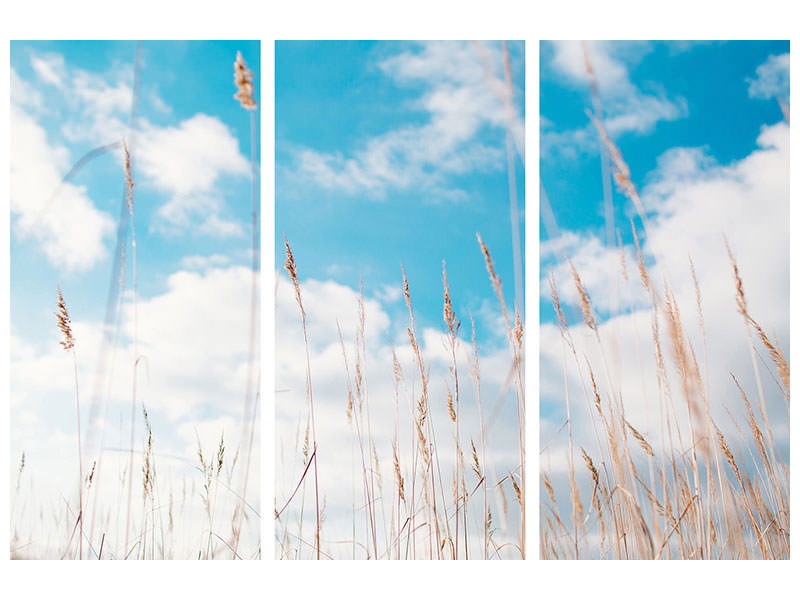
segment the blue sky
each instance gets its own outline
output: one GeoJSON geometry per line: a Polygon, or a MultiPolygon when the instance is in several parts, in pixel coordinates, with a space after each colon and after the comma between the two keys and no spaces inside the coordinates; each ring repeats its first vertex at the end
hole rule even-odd
{"type": "MultiPolygon", "coordinates": [[[[475,234],[479,231],[493,254],[508,297],[514,298],[504,120],[501,102],[492,88],[491,77],[503,77],[497,65],[499,45],[492,45],[494,75],[488,75],[477,50],[470,44],[453,45],[454,55],[449,59],[440,46],[394,42],[277,42],[276,51],[276,262],[281,265],[283,233],[291,240],[302,276],[333,279],[356,287],[361,275],[369,292],[400,285],[400,263],[404,264],[423,323],[439,325],[441,309],[441,261],[446,259],[457,309],[477,313],[491,292],[475,234]]],[[[524,77],[523,44],[514,42],[510,46],[516,112],[524,118],[524,77]]],[[[517,166],[519,205],[523,208],[524,170],[517,166]]]]}
{"type": "MultiPolygon", "coordinates": [[[[74,492],[61,473],[71,473],[76,444],[70,356],[60,349],[54,313],[57,286],[61,287],[74,325],[82,399],[85,453],[96,457],[101,431],[105,431],[105,448],[126,447],[130,428],[130,389],[133,358],[133,320],[131,228],[125,218],[125,292],[119,307],[119,338],[103,375],[98,372],[101,341],[125,181],[120,141],[125,138],[130,148],[135,191],[138,286],[139,395],[150,414],[156,448],[177,471],[196,461],[198,437],[207,446],[218,443],[222,431],[232,447],[237,442],[244,404],[249,324],[251,213],[250,113],[234,99],[233,64],[239,50],[255,77],[255,102],[259,102],[260,42],[141,42],[137,127],[130,129],[138,43],[119,42],[11,42],[11,388],[12,462],[17,463],[22,450],[48,492],[36,498],[44,504],[74,492]],[[110,144],[117,145],[87,162],[69,181],[59,185],[72,166],[93,149],[110,144]],[[93,406],[97,382],[109,382],[103,405],[93,406]],[[89,423],[92,409],[99,420],[89,423]]],[[[258,495],[257,476],[251,480],[252,499],[258,495]]],[[[136,425],[139,434],[143,429],[140,409],[136,425]]]]}
{"type": "MultiPolygon", "coordinates": [[[[353,492],[362,483],[351,469],[355,436],[345,416],[347,381],[337,325],[341,330],[352,373],[359,281],[363,280],[365,303],[366,387],[369,391],[372,432],[386,490],[380,546],[390,543],[389,529],[395,411],[391,347],[395,349],[404,373],[400,398],[400,464],[408,482],[415,455],[407,442],[412,432],[406,413],[409,400],[420,385],[407,334],[409,318],[402,294],[401,263],[406,269],[415,315],[417,334],[430,379],[432,421],[445,448],[452,443],[447,412],[448,355],[443,344],[442,261],[446,261],[453,307],[462,324],[458,353],[459,372],[467,374],[466,352],[470,345],[470,310],[474,316],[481,359],[481,381],[492,476],[499,480],[519,465],[516,400],[505,383],[512,363],[505,328],[476,237],[478,231],[491,251],[511,311],[515,292],[506,142],[509,129],[515,169],[520,232],[524,237],[524,43],[508,43],[513,93],[510,115],[504,100],[502,45],[498,42],[276,42],[276,200],[275,204],[276,298],[276,501],[283,504],[303,471],[301,451],[309,411],[305,393],[305,354],[299,311],[284,269],[283,234],[292,245],[307,315],[317,432],[320,493],[326,504],[323,549],[337,556],[353,557],[349,544],[331,544],[328,540],[353,540],[353,492]]],[[[468,450],[467,434],[480,443],[478,413],[470,383],[461,380],[462,449],[468,450]]],[[[505,515],[497,487],[491,490],[492,511],[505,516],[496,538],[514,541],[519,528],[519,510],[513,505],[505,515]]],[[[297,500],[279,523],[278,536],[286,522],[296,536],[300,512],[297,500]]],[[[452,472],[452,453],[439,450],[442,473],[452,472]]],[[[512,558],[520,556],[508,545],[502,553],[512,558]]],[[[305,501],[305,522],[315,519],[305,501]]],[[[482,529],[480,514],[475,513],[476,529],[482,529]]],[[[515,498],[506,476],[507,497],[515,498]]],[[[359,518],[356,540],[364,535],[359,518]]],[[[295,556],[280,544],[279,553],[295,556]]]]}
{"type": "MultiPolygon", "coordinates": [[[[11,44],[11,65],[15,74],[35,91],[42,106],[26,106],[47,134],[48,142],[60,144],[68,153],[64,163],[71,167],[82,155],[98,146],[117,141],[120,128],[127,126],[136,42],[99,42],[78,44],[59,42],[22,42],[11,44]],[[63,91],[37,74],[36,64],[42,74],[49,67],[59,78],[84,77],[87,99],[66,98],[63,91]],[[89,94],[106,92],[109,98],[100,111],[89,104],[89,94]]],[[[249,158],[249,124],[236,101],[231,101],[232,77],[226,78],[239,43],[144,42],[142,50],[143,72],[139,120],[158,130],[174,128],[200,114],[217,118],[236,141],[240,157],[249,158]]],[[[196,217],[177,224],[159,216],[158,210],[171,199],[171,192],[181,188],[182,182],[165,177],[159,186],[155,176],[137,181],[137,191],[144,200],[137,205],[139,267],[147,276],[140,279],[140,292],[145,296],[164,290],[166,277],[179,268],[184,256],[220,253],[235,258],[235,245],[246,248],[246,235],[226,235],[236,243],[225,243],[220,232],[198,233],[193,231],[196,217]]],[[[12,267],[12,320],[36,327],[36,298],[49,293],[53,281],[61,281],[65,289],[76,282],[74,294],[75,316],[98,314],[104,306],[110,264],[107,260],[113,249],[110,235],[104,238],[101,251],[80,257],[81,262],[72,267],[66,258],[67,271],[54,268],[53,262],[37,248],[37,244],[12,229],[14,256],[12,267]],[[25,273],[37,273],[35,279],[25,273]]],[[[95,207],[115,219],[123,190],[117,154],[108,153],[93,160],[76,175],[73,184],[86,187],[95,207]]],[[[249,221],[248,179],[236,168],[220,168],[214,191],[220,195],[219,217],[246,232],[249,221]]],[[[259,68],[258,43],[248,43],[248,64],[255,73],[259,68]]],[[[192,193],[204,193],[205,189],[191,188],[192,193]]],[[[246,264],[239,256],[234,260],[246,264]]]]}
{"type": "MultiPolygon", "coordinates": [[[[726,42],[625,42],[599,46],[599,68],[607,67],[606,80],[608,89],[600,89],[608,104],[609,117],[621,124],[611,135],[620,148],[631,170],[633,182],[640,188],[654,178],[660,156],[669,148],[702,148],[707,160],[724,165],[743,159],[754,150],[761,127],[782,120],[781,108],[773,94],[749,91],[758,69],[772,57],[788,54],[789,42],[773,41],[730,41],[726,42]]],[[[541,47],[540,101],[542,144],[541,182],[549,199],[558,226],[565,230],[603,233],[604,221],[602,176],[597,137],[584,111],[592,106],[588,82],[583,75],[582,50],[576,55],[576,64],[556,60],[559,51],[552,44],[544,42],[541,47]]],[[[634,210],[615,189],[614,216],[624,243],[632,242],[628,219],[634,210]]],[[[549,300],[546,296],[540,303],[543,316],[550,320],[555,318],[549,300]]],[[[788,69],[776,84],[788,94],[788,69]]],[[[547,239],[546,224],[542,222],[542,239],[547,239]]]]}
{"type": "MultiPolygon", "coordinates": [[[[658,396],[651,338],[651,305],[639,281],[629,219],[634,216],[644,257],[657,293],[663,298],[664,282],[670,282],[692,348],[703,358],[702,377],[708,386],[712,415],[727,436],[739,438],[724,405],[741,421],[744,408],[732,400],[738,394],[729,374],[734,373],[750,398],[759,396],[746,329],[737,310],[731,267],[725,246],[726,238],[739,267],[751,315],[789,355],[789,127],[783,111],[789,107],[789,42],[732,41],[728,42],[587,42],[541,42],[540,125],[542,200],[540,254],[540,437],[543,447],[541,463],[563,487],[567,471],[565,368],[572,399],[575,447],[595,448],[591,425],[580,391],[584,382],[568,350],[565,364],[547,279],[552,272],[579,356],[596,365],[603,361],[603,379],[609,377],[625,402],[626,419],[657,448],[660,436],[656,409],[658,396]],[[597,112],[586,67],[584,47],[595,74],[604,127],[628,165],[648,222],[644,225],[631,201],[610,182],[614,237],[608,245],[600,137],[585,111],[597,112]],[[603,357],[583,321],[568,259],[575,265],[598,316],[606,353],[603,357]],[[694,263],[705,318],[705,339],[701,333],[689,259],[694,263]],[[623,277],[623,255],[629,279],[623,277]]],[[[765,382],[765,404],[778,446],[788,461],[788,412],[767,356],[761,356],[759,369],[765,382]]],[[[668,378],[678,373],[667,355],[668,378]]]]}

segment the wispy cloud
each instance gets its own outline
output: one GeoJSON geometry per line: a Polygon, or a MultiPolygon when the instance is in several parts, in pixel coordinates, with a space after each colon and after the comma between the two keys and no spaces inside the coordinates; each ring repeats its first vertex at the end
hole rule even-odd
{"type": "Polygon", "coordinates": [[[31,56],[31,65],[38,78],[44,83],[61,89],[65,86],[66,70],[63,56],[56,54],[49,54],[41,56],[31,56]]]}
{"type": "Polygon", "coordinates": [[[10,84],[11,104],[20,107],[24,107],[36,110],[42,109],[43,103],[43,97],[40,91],[34,86],[20,77],[14,68],[11,68],[10,76],[11,80],[10,84]]]}
{"type": "MultiPolygon", "coordinates": [[[[465,42],[428,42],[386,59],[377,66],[399,86],[422,86],[421,95],[411,103],[411,108],[421,111],[428,117],[423,124],[401,125],[382,134],[364,140],[350,153],[327,153],[304,147],[296,153],[297,173],[327,189],[338,189],[347,193],[368,192],[379,198],[389,190],[404,190],[413,185],[426,190],[433,199],[462,199],[465,191],[449,189],[447,183],[451,175],[499,170],[503,167],[505,157],[501,136],[495,146],[478,141],[478,134],[486,127],[498,129],[505,127],[507,116],[499,80],[503,77],[495,72],[502,63],[499,46],[481,46],[465,42]]],[[[512,128],[521,149],[523,136],[521,122],[517,118],[512,128]]]]}
{"type": "Polygon", "coordinates": [[[72,66],[60,54],[50,53],[43,55],[32,54],[30,64],[39,82],[45,85],[39,89],[51,100],[47,106],[48,110],[58,112],[61,117],[61,132],[67,140],[74,142],[87,142],[98,145],[106,144],[124,135],[133,100],[132,86],[133,70],[130,65],[116,65],[105,72],[92,72],[72,66]]]}
{"type": "MultiPolygon", "coordinates": [[[[137,184],[147,184],[165,197],[151,225],[153,230],[172,234],[188,230],[215,237],[234,237],[243,235],[243,225],[228,218],[220,182],[226,176],[241,178],[250,174],[249,163],[240,150],[237,139],[219,117],[197,114],[174,125],[160,126],[141,118],[139,130],[131,134],[128,128],[133,92],[131,85],[133,70],[130,65],[116,65],[101,74],[70,66],[60,54],[31,55],[30,63],[39,84],[38,88],[12,72],[12,100],[21,110],[26,110],[31,121],[46,109],[61,115],[60,132],[67,141],[81,145],[103,145],[128,137],[134,158],[137,184]]],[[[167,114],[172,110],[158,95],[155,89],[148,88],[144,96],[157,112],[167,114]]],[[[64,174],[70,165],[63,161],[60,174],[64,174]]]]}
{"type": "Polygon", "coordinates": [[[748,78],[749,85],[748,92],[750,97],[763,99],[778,98],[789,99],[789,53],[779,55],[772,55],[761,65],[756,70],[756,76],[752,79],[748,78]]]}
{"type": "MultiPolygon", "coordinates": [[[[632,82],[630,75],[630,66],[640,60],[649,50],[649,44],[638,41],[625,44],[598,41],[572,41],[557,41],[550,44],[552,52],[549,68],[567,83],[589,92],[591,80],[587,70],[587,55],[594,75],[604,114],[604,125],[612,137],[630,133],[642,134],[650,132],[660,121],[673,121],[686,116],[688,109],[686,101],[680,97],[670,97],[664,92],[650,90],[645,91],[632,82]]],[[[572,157],[595,143],[592,126],[588,121],[581,129],[557,130],[550,126],[542,127],[542,152],[546,157],[556,152],[560,156],[572,157]]]]}
{"type": "Polygon", "coordinates": [[[213,254],[208,256],[200,255],[192,255],[186,256],[181,259],[181,266],[186,269],[191,270],[204,270],[208,268],[215,267],[225,266],[229,264],[231,260],[229,256],[220,254],[213,254]]]}

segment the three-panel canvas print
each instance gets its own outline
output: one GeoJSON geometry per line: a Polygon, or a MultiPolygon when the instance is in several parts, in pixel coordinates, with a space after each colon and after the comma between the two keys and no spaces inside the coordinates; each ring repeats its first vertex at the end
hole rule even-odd
{"type": "Polygon", "coordinates": [[[39,41],[10,43],[9,529],[9,558],[57,560],[602,560],[789,559],[790,553],[789,41],[39,41]],[[526,150],[538,159],[538,176],[526,180],[526,150]]]}

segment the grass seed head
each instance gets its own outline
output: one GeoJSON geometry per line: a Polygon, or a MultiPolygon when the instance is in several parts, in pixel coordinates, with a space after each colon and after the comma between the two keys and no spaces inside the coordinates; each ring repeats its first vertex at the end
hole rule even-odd
{"type": "Polygon", "coordinates": [[[576,269],[571,261],[568,261],[572,272],[573,280],[580,298],[580,301],[582,309],[583,319],[586,325],[592,330],[597,332],[597,322],[591,306],[590,298],[584,286],[576,269]]]}
{"type": "Polygon", "coordinates": [[[457,416],[455,410],[453,401],[453,397],[451,392],[448,388],[447,395],[447,403],[448,411],[451,421],[455,423],[457,419],[457,416]]]}
{"type": "Polygon", "coordinates": [[[247,67],[241,53],[237,51],[236,60],[234,64],[234,82],[237,88],[237,92],[234,96],[240,103],[243,108],[250,110],[255,110],[257,105],[253,97],[254,93],[253,74],[247,67]]]}
{"type": "Polygon", "coordinates": [[[132,174],[130,154],[124,137],[122,142],[124,155],[124,166],[126,187],[125,198],[128,209],[130,214],[133,215],[134,207],[134,182],[132,174]]]}
{"type": "Polygon", "coordinates": [[[444,320],[448,327],[452,339],[454,339],[458,330],[460,327],[460,323],[457,319],[453,310],[446,270],[445,261],[442,261],[443,280],[444,290],[444,307],[443,312],[444,320]]]}
{"type": "Polygon", "coordinates": [[[57,308],[57,312],[55,313],[58,323],[58,327],[64,336],[64,340],[60,342],[60,343],[65,350],[73,349],[75,340],[72,333],[71,322],[66,305],[61,292],[60,287],[58,287],[57,308]]]}

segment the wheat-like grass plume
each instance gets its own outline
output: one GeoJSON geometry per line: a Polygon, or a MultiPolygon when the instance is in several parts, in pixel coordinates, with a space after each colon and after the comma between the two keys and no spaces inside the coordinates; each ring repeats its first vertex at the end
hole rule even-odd
{"type": "Polygon", "coordinates": [[[254,110],[258,107],[254,99],[254,94],[253,73],[247,66],[242,56],[241,52],[237,52],[236,59],[234,63],[234,81],[237,91],[233,98],[239,101],[242,107],[250,110],[254,110]]]}
{"type": "Polygon", "coordinates": [[[67,306],[59,286],[57,290],[57,310],[56,314],[58,327],[64,338],[60,343],[64,350],[71,352],[73,360],[77,420],[77,435],[79,471],[79,485],[78,489],[79,499],[79,510],[77,520],[79,527],[78,558],[83,559],[83,467],[81,433],[81,421],[77,363],[75,344],[72,328],[67,306]]]}

